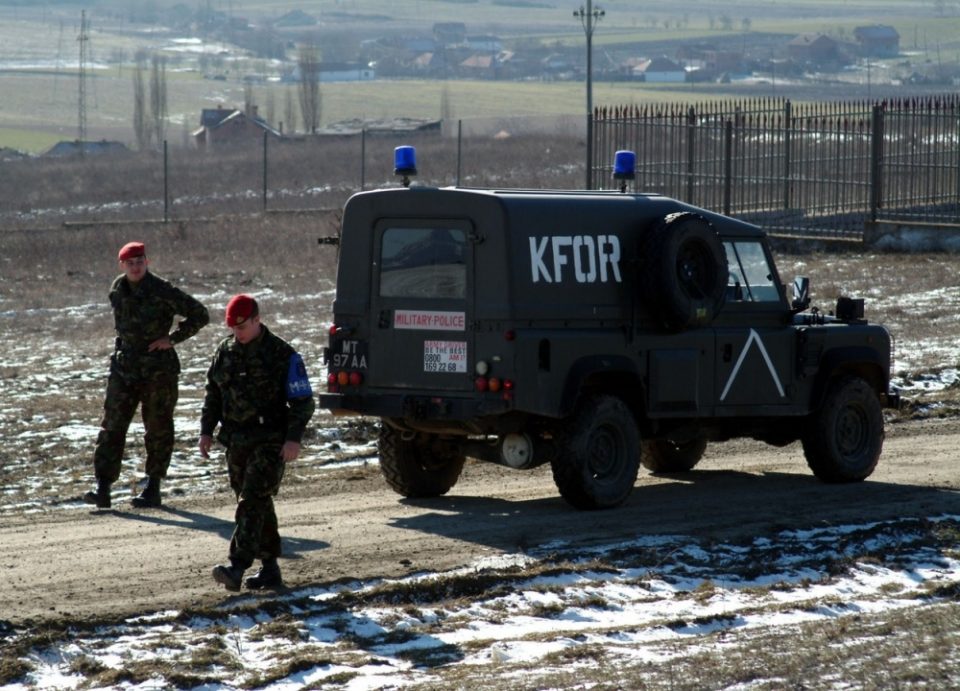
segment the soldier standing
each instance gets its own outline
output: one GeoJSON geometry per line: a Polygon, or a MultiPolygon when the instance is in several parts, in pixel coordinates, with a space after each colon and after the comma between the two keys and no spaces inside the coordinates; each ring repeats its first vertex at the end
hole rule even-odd
{"type": "Polygon", "coordinates": [[[157,507],[161,505],[160,485],[168,470],[174,443],[173,413],[178,397],[178,381],[180,365],[174,346],[197,333],[209,320],[208,311],[200,302],[164,279],[150,272],[144,244],[130,241],[119,250],[118,259],[122,274],[113,281],[109,296],[114,315],[116,335],[115,350],[112,356],[104,404],[104,412],[94,454],[94,466],[97,488],[83,496],[85,502],[104,509],[111,506],[111,485],[119,479],[126,435],[136,409],[140,405],[145,433],[147,487],[131,501],[135,507],[157,507]],[[177,315],[185,318],[170,332],[177,315]]]}
{"type": "Polygon", "coordinates": [[[248,588],[258,589],[283,585],[277,560],[281,553],[281,543],[273,499],[279,489],[286,463],[295,460],[300,453],[302,436],[315,408],[311,388],[301,356],[285,341],[271,332],[260,320],[258,304],[251,295],[237,294],[227,303],[225,320],[232,333],[219,344],[208,372],[205,398],[202,410],[199,449],[202,456],[208,459],[215,429],[221,425],[217,438],[225,446],[229,479],[238,501],[235,516],[235,527],[229,547],[229,565],[218,565],[213,568],[212,577],[231,591],[239,591],[244,571],[259,557],[262,564],[258,572],[243,581],[248,588]]]}

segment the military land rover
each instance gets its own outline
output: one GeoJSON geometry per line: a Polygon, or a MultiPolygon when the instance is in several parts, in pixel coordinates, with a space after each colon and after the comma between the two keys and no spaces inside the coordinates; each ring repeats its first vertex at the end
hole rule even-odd
{"type": "Polygon", "coordinates": [[[657,195],[616,192],[406,187],[356,193],[343,209],[334,315],[325,356],[329,374],[320,404],[334,413],[380,417],[379,460],[386,482],[402,496],[442,496],[458,481],[467,456],[523,470],[549,463],[560,494],[576,508],[614,507],[628,498],[641,465],[658,474],[689,471],[699,462],[708,443],[747,436],[778,446],[800,440],[810,470],[824,482],[854,482],[868,478],[878,462],[884,435],[883,407],[896,407],[899,397],[890,387],[891,337],[886,329],[863,319],[863,301],[841,296],[828,314],[810,307],[809,280],[797,278],[791,296],[781,281],[765,234],[758,227],[657,195]]]}

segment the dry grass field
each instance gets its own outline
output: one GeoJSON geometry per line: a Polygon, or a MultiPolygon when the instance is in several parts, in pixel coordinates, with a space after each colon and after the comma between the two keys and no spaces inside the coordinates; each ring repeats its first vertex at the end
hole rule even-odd
{"type": "MultiPolygon", "coordinates": [[[[955,478],[932,473],[918,439],[934,448],[937,435],[955,432],[959,412],[960,255],[952,253],[776,242],[781,277],[811,276],[814,302],[829,311],[839,294],[864,297],[869,320],[888,324],[896,343],[896,373],[908,401],[902,412],[889,414],[884,468],[899,471],[848,494],[831,494],[797,476],[797,449],[756,451],[748,444],[718,451],[698,480],[642,479],[635,501],[618,513],[586,518],[559,504],[545,475],[509,475],[495,466],[471,467],[459,495],[426,505],[386,498],[375,460],[373,421],[338,421],[318,411],[281,504],[304,506],[294,546],[332,543],[284,566],[305,588],[257,600],[222,601],[209,587],[205,558],[190,543],[203,537],[221,549],[230,513],[222,467],[198,462],[194,448],[205,367],[223,330],[222,308],[230,294],[242,290],[259,296],[266,321],[300,350],[317,389],[325,378],[321,359],[337,270],[335,249],[316,240],[336,233],[340,204],[360,183],[342,168],[357,142],[343,141],[337,149],[290,151],[271,175],[287,193],[269,201],[287,212],[259,212],[257,157],[192,158],[177,162],[174,222],[161,223],[155,159],[137,157],[53,163],[30,161],[0,169],[0,312],[0,436],[0,519],[10,526],[44,520],[43,529],[104,526],[175,534],[167,548],[182,544],[187,565],[157,577],[155,587],[165,592],[171,579],[201,591],[174,603],[182,612],[131,619],[65,614],[75,603],[58,600],[42,622],[0,622],[0,685],[79,683],[93,689],[142,684],[251,688],[304,683],[301,671],[319,669],[330,672],[315,688],[346,688],[364,675],[424,676],[420,688],[556,688],[591,682],[599,688],[837,688],[938,687],[957,682],[955,583],[926,580],[915,595],[903,581],[883,582],[865,605],[850,594],[820,594],[821,586],[844,587],[882,565],[915,564],[956,555],[955,521],[927,522],[925,511],[956,514],[955,478]],[[91,483],[90,461],[113,334],[106,296],[119,246],[133,238],[147,242],[152,267],[208,304],[214,323],[177,348],[183,364],[175,453],[165,492],[171,507],[151,516],[122,512],[95,523],[78,500],[91,483]],[[703,544],[665,541],[601,554],[552,551],[550,539],[574,535],[587,520],[597,543],[606,540],[616,522],[688,533],[703,544]],[[439,574],[438,581],[418,580],[461,549],[519,551],[539,531],[547,530],[537,565],[439,574]],[[416,641],[454,636],[458,622],[507,625],[515,611],[546,626],[500,647],[498,632],[458,645],[423,647],[416,641]],[[764,514],[763,529],[748,551],[710,538],[720,516],[736,524],[747,518],[722,497],[725,482],[753,502],[747,512],[764,514]],[[830,523],[839,530],[820,539],[845,542],[843,554],[824,559],[821,547],[769,542],[775,531],[830,523]],[[606,638],[563,628],[588,613],[601,618],[616,611],[634,617],[606,638]],[[631,658],[627,639],[665,632],[679,640],[650,647],[665,657],[631,658]],[[603,589],[614,574],[632,574],[639,609],[603,589]],[[846,505],[861,520],[887,518],[910,506],[905,523],[860,525],[847,536],[846,505]],[[410,574],[410,581],[353,585],[353,566],[362,574],[410,574]],[[342,515],[363,545],[331,537],[334,518],[342,515]],[[678,568],[676,596],[652,589],[668,568],[678,568]],[[507,661],[524,644],[550,651],[525,662],[507,661]],[[901,598],[907,604],[890,612],[868,614],[869,603],[901,598]],[[777,618],[795,612],[829,616],[786,627],[777,618]],[[114,658],[115,639],[140,635],[134,649],[114,658]],[[263,640],[280,650],[258,668],[263,640]],[[190,531],[179,526],[178,515],[208,521],[190,531]],[[316,640],[331,631],[334,652],[319,649],[316,640]],[[466,545],[475,525],[485,535],[478,545],[466,545]],[[515,589],[528,599],[520,606],[509,602],[515,589]],[[776,603],[779,596],[799,597],[797,606],[776,603]],[[740,590],[729,583],[739,577],[755,584],[740,590]],[[703,512],[712,526],[689,525],[703,512]],[[718,606],[730,597],[741,601],[727,611],[718,606]],[[387,555],[394,539],[409,538],[387,555]]],[[[575,136],[468,142],[464,180],[477,185],[576,187],[582,176],[582,150],[575,136]]],[[[456,173],[456,157],[443,142],[418,141],[423,183],[449,184],[456,173]]],[[[124,503],[142,468],[142,432],[134,426],[116,502],[124,503]]],[[[48,581],[28,573],[7,590],[26,600],[36,588],[70,592],[57,566],[48,581]]],[[[369,161],[386,161],[366,185],[392,184],[392,140],[370,143],[369,161]]],[[[12,580],[21,559],[3,552],[4,577],[12,580]]],[[[82,550],[95,555],[120,546],[97,541],[82,550]]],[[[122,579],[128,564],[112,562],[107,571],[122,579]]],[[[134,567],[153,558],[136,555],[134,567]]]]}
{"type": "MultiPolygon", "coordinates": [[[[958,14],[954,3],[872,1],[839,3],[820,0],[802,0],[793,3],[735,2],[646,2],[621,0],[609,7],[595,34],[598,68],[609,52],[631,47],[644,55],[674,54],[677,40],[701,45],[719,41],[745,48],[762,36],[788,37],[807,32],[825,32],[847,41],[856,27],[884,21],[899,30],[904,55],[874,68],[872,92],[861,89],[862,74],[832,90],[822,79],[803,85],[780,79],[780,84],[727,85],[643,84],[598,79],[593,86],[596,105],[701,101],[743,96],[807,100],[914,95],[918,87],[902,84],[885,88],[883,75],[895,62],[922,65],[951,62],[957,47],[958,14]],[[731,20],[728,30],[717,29],[720,16],[731,20]]],[[[88,138],[133,142],[133,56],[139,52],[164,55],[169,61],[167,139],[177,147],[188,140],[203,107],[241,106],[245,99],[245,78],[253,78],[252,97],[275,125],[281,119],[290,86],[278,83],[281,67],[215,35],[205,37],[145,21],[159,16],[150,9],[173,6],[176,2],[124,2],[109,0],[90,6],[89,65],[86,93],[88,138]]],[[[78,29],[81,7],[68,3],[15,3],[0,6],[0,145],[39,153],[58,141],[76,138],[78,127],[78,29]]],[[[360,40],[389,36],[429,35],[435,22],[463,21],[471,32],[501,35],[508,49],[535,42],[559,48],[583,46],[583,28],[567,9],[545,2],[410,0],[389,3],[389,9],[379,0],[317,0],[297,4],[297,8],[322,18],[315,27],[282,31],[291,44],[309,39],[324,47],[326,61],[354,60],[360,40]]],[[[584,83],[580,80],[497,80],[455,78],[323,84],[322,125],[357,118],[407,117],[494,120],[507,118],[577,116],[584,112],[584,83]]],[[[269,23],[290,9],[290,4],[278,2],[214,3],[213,7],[253,21],[269,23]]]]}
{"type": "MultiPolygon", "coordinates": [[[[6,226],[0,232],[0,317],[4,322],[0,375],[6,388],[2,433],[22,438],[25,446],[0,450],[0,477],[11,501],[44,504],[35,478],[57,476],[39,484],[49,492],[75,496],[89,479],[86,462],[96,430],[113,324],[105,302],[106,291],[116,271],[115,249],[132,238],[146,241],[154,271],[182,285],[210,306],[215,324],[180,347],[184,366],[180,456],[188,459],[207,356],[224,332],[219,325],[226,298],[242,290],[261,296],[268,319],[302,350],[314,380],[323,381],[321,355],[331,311],[336,268],[336,248],[318,244],[318,238],[336,235],[340,204],[355,188],[338,175],[338,161],[354,143],[342,143],[339,153],[294,151],[286,175],[299,177],[298,192],[270,202],[300,211],[258,212],[257,175],[249,158],[221,159],[220,166],[238,172],[228,180],[211,180],[185,163],[179,163],[177,185],[197,193],[178,198],[171,223],[156,222],[161,210],[158,199],[149,200],[153,160],[138,158],[65,162],[23,161],[16,173],[0,168],[2,207],[48,205],[25,213],[0,214],[6,226]],[[222,186],[212,192],[200,193],[205,185],[222,186]]],[[[815,305],[828,312],[840,295],[865,297],[868,319],[889,325],[895,341],[895,374],[908,402],[901,414],[907,418],[952,416],[960,413],[960,386],[956,385],[960,353],[960,254],[886,250],[838,245],[779,242],[780,278],[789,282],[797,273],[811,276],[815,305]]],[[[521,145],[511,142],[468,143],[470,181],[480,185],[575,188],[580,178],[577,139],[527,139],[521,145]],[[497,159],[513,162],[498,168],[497,159]]],[[[424,177],[438,184],[455,172],[455,159],[442,144],[426,139],[420,151],[424,177]]],[[[391,155],[392,142],[376,142],[369,157],[391,155]]],[[[383,184],[397,184],[383,174],[383,184]]]]}

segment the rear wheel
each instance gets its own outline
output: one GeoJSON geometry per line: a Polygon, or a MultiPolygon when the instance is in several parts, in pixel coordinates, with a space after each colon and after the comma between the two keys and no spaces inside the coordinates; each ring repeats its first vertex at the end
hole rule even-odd
{"type": "Polygon", "coordinates": [[[641,452],[641,462],[649,471],[657,473],[674,473],[692,470],[701,459],[706,449],[707,443],[706,439],[702,437],[697,437],[691,440],[679,443],[669,439],[655,439],[643,441],[641,452]]]}
{"type": "Polygon", "coordinates": [[[640,442],[636,423],[630,410],[622,400],[613,396],[599,395],[584,399],[558,436],[557,453],[551,461],[554,480],[563,498],[574,507],[581,509],[598,509],[615,507],[627,499],[638,475],[640,442]]]}
{"type": "Polygon", "coordinates": [[[404,433],[384,422],[381,426],[378,441],[381,471],[389,486],[399,494],[412,498],[436,497],[447,493],[457,482],[465,462],[465,455],[453,453],[428,435],[415,433],[404,433]]]}
{"type": "Polygon", "coordinates": [[[862,481],[874,471],[881,453],[884,436],[884,424],[881,405],[875,392],[867,382],[858,377],[845,377],[835,382],[830,388],[820,409],[811,416],[811,424],[802,438],[802,444],[808,465],[820,480],[833,483],[862,481]]]}

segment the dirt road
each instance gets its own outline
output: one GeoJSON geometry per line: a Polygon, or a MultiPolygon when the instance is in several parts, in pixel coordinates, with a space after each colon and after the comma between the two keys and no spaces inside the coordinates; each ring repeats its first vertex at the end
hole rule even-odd
{"type": "MultiPolygon", "coordinates": [[[[828,486],[812,478],[798,444],[779,449],[748,441],[712,445],[696,471],[675,477],[654,477],[643,472],[627,504],[613,511],[581,513],[570,508],[557,495],[548,466],[522,473],[472,461],[449,496],[432,500],[405,501],[386,488],[376,466],[332,471],[327,482],[309,484],[287,483],[277,503],[286,556],[282,563],[288,586],[299,587],[345,579],[400,575],[415,571],[435,571],[466,564],[478,556],[542,547],[553,541],[574,541],[578,544],[606,543],[643,533],[687,534],[703,538],[734,539],[791,528],[960,512],[960,419],[901,423],[890,426],[878,471],[865,484],[828,486]]],[[[13,623],[115,616],[220,603],[228,595],[210,580],[210,566],[223,559],[232,527],[233,497],[223,492],[212,497],[170,497],[162,510],[131,510],[126,502],[116,502],[113,510],[64,509],[39,514],[3,516],[0,532],[0,619],[13,623]]]]}

